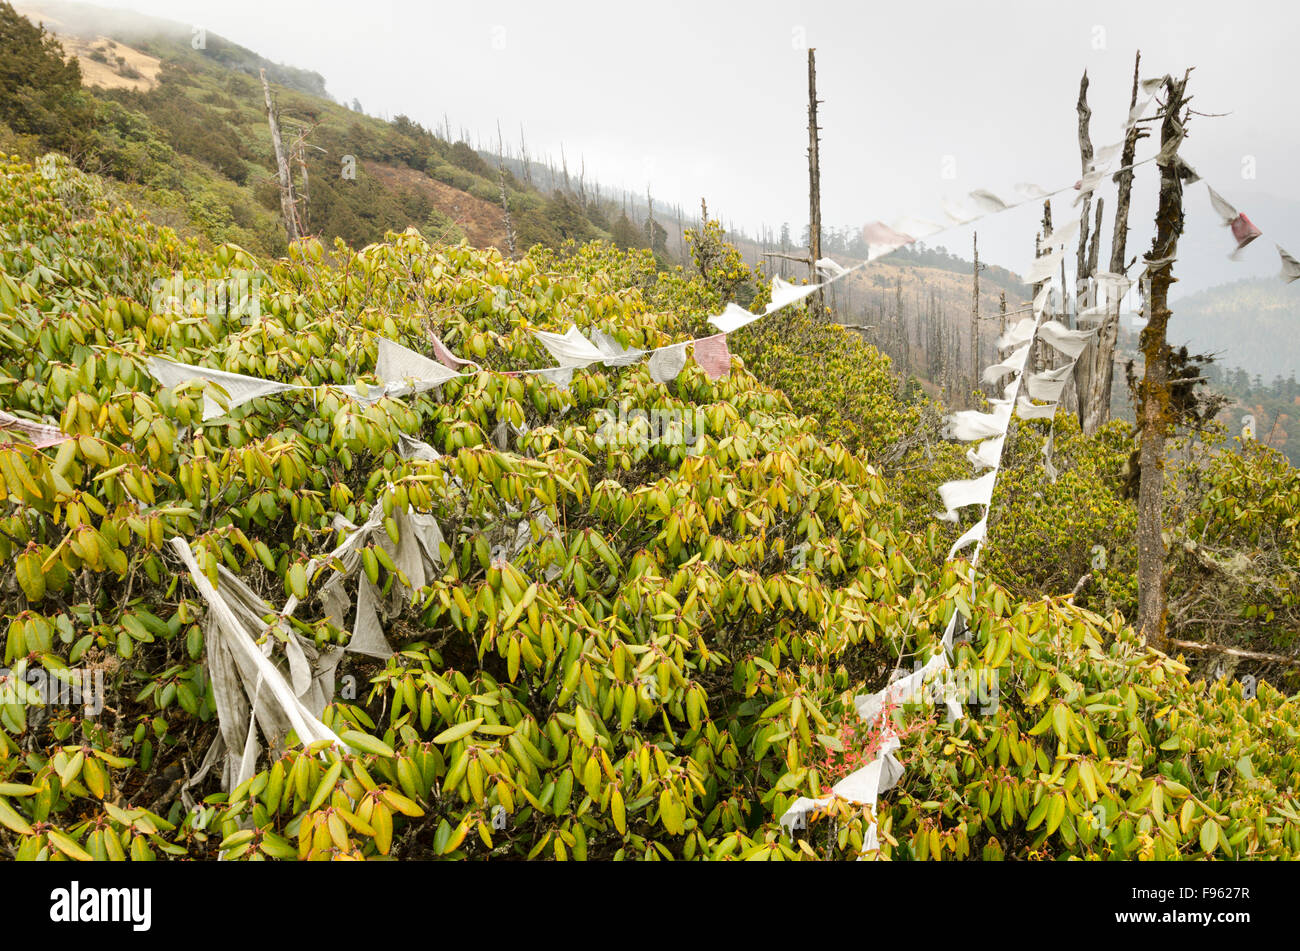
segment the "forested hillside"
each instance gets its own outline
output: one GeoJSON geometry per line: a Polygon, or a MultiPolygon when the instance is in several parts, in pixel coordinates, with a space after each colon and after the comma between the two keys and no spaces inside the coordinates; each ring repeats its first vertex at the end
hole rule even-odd
{"type": "Polygon", "coordinates": [[[1072,416],[1009,422],[982,563],[949,553],[963,527],[942,519],[936,488],[970,473],[968,447],[952,440],[947,407],[860,334],[799,303],[721,336],[707,320],[737,301],[759,314],[775,292],[710,219],[686,231],[683,266],[604,240],[588,208],[508,183],[512,215],[566,239],[503,251],[485,220],[482,247],[440,217],[437,181],[469,199],[494,180],[478,154],[410,125],[380,123],[286,86],[277,90],[285,114],[319,110],[315,140],[375,164],[373,203],[404,193],[425,222],[363,215],[346,178],[312,190],[308,221],[353,222],[358,234],[278,244],[276,212],[259,196],[270,145],[254,145],[260,118],[254,79],[139,42],[161,62],[155,88],[86,94],[60,50],[0,11],[4,39],[31,57],[8,81],[7,141],[40,155],[0,160],[0,561],[6,672],[0,695],[0,855],[21,859],[474,859],[817,860],[1299,858],[1300,475],[1277,450],[1206,427],[1182,429],[1165,466],[1169,654],[1138,637],[1133,430],[1120,420],[1085,438],[1072,416]],[[611,349],[557,375],[547,341],[572,328],[611,349]],[[841,795],[804,811],[872,761],[898,769],[869,803],[841,795]],[[227,170],[183,133],[196,114],[229,131],[227,170]],[[643,352],[676,344],[672,371],[643,352]]]}

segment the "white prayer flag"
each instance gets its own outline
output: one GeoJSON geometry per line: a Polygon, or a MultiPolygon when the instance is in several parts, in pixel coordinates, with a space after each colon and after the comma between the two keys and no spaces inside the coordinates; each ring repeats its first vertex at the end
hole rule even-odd
{"type": "Polygon", "coordinates": [[[652,379],[657,383],[668,383],[676,379],[683,369],[686,361],[686,343],[681,343],[657,350],[652,353],[648,362],[648,366],[652,379]]]}
{"type": "Polygon", "coordinates": [[[1287,283],[1291,283],[1300,278],[1300,262],[1286,251],[1279,245],[1275,245],[1279,253],[1282,265],[1280,277],[1287,283]]]}
{"type": "Polygon", "coordinates": [[[638,349],[625,347],[611,336],[595,329],[592,335],[597,348],[604,356],[603,362],[608,366],[625,366],[638,362],[646,351],[638,349]]]}
{"type": "Polygon", "coordinates": [[[763,315],[752,313],[733,302],[729,302],[722,314],[710,317],[708,321],[724,333],[730,333],[758,319],[763,315]]]}
{"type": "Polygon", "coordinates": [[[1073,372],[1075,364],[1071,362],[1058,368],[1042,371],[1028,376],[1026,383],[1030,398],[1054,402],[1059,402],[1065,387],[1073,372]]]}
{"type": "Polygon", "coordinates": [[[819,284],[803,285],[795,285],[785,281],[778,277],[774,277],[772,281],[771,300],[765,310],[765,314],[769,314],[776,310],[805,298],[813,293],[819,288],[819,284]]]}
{"type": "Polygon", "coordinates": [[[940,486],[938,490],[946,510],[945,515],[946,520],[955,521],[957,516],[957,510],[968,505],[981,505],[987,507],[990,503],[997,475],[997,469],[994,469],[975,479],[950,481],[940,486]]]}
{"type": "Polygon", "coordinates": [[[571,325],[564,335],[534,329],[532,333],[563,367],[585,367],[592,363],[604,361],[605,355],[582,334],[575,325],[571,325]]]}
{"type": "Polygon", "coordinates": [[[1059,406],[1054,402],[1043,405],[1036,405],[1022,395],[1017,401],[1016,408],[1016,415],[1023,420],[1040,419],[1053,419],[1059,406]]]}
{"type": "Polygon", "coordinates": [[[423,392],[461,375],[458,371],[449,368],[439,361],[429,358],[381,336],[378,343],[378,352],[376,364],[376,377],[384,384],[385,395],[404,395],[410,392],[423,392]]]}
{"type": "MultiPolygon", "coordinates": [[[[178,363],[156,356],[150,358],[146,366],[151,375],[166,387],[174,387],[197,380],[218,385],[229,397],[229,409],[233,409],[259,397],[304,388],[297,386],[226,371],[216,370],[178,363]]],[[[217,401],[205,391],[203,401],[203,421],[223,415],[227,410],[223,410],[217,401]]]]}
{"type": "Polygon", "coordinates": [[[1072,358],[1077,358],[1089,342],[1096,334],[1098,328],[1083,330],[1071,330],[1058,321],[1053,320],[1044,322],[1039,328],[1039,337],[1054,348],[1072,358]]]}

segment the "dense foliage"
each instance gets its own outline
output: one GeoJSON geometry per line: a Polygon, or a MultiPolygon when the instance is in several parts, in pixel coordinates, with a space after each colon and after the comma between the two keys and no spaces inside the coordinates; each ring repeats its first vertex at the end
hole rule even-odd
{"type": "MultiPolygon", "coordinates": [[[[0,709],[0,850],[18,858],[285,858],[468,857],[785,859],[856,856],[867,824],[862,809],[837,802],[833,818],[790,840],[776,821],[793,796],[820,794],[864,751],[852,700],[929,653],[955,610],[971,621],[954,663],[997,684],[949,726],[927,704],[896,709],[905,777],[880,803],[881,858],[1300,856],[1296,755],[1300,708],[1265,682],[1248,698],[1238,684],[1189,682],[1181,664],[1145,649],[1119,614],[1100,615],[1055,597],[1025,599],[945,555],[952,529],[914,522],[871,459],[872,444],[913,409],[851,401],[841,431],[866,448],[851,448],[742,366],[713,382],[692,361],[673,384],[654,384],[643,365],[578,372],[566,393],[541,378],[499,372],[547,363],[529,329],[601,328],[636,346],[657,345],[691,334],[714,290],[687,273],[652,273],[647,254],[594,246],[507,262],[497,251],[432,245],[412,231],[357,252],[306,242],[261,266],[237,246],[205,250],[153,225],[64,162],[50,178],[14,162],[0,168],[0,402],[10,413],[56,422],[76,439],[41,451],[14,435],[0,447],[0,554],[11,567],[0,587],[10,691],[0,709]],[[254,778],[227,793],[211,775],[196,789],[201,807],[186,810],[178,793],[217,733],[198,594],[163,546],[169,536],[188,538],[210,578],[222,564],[273,605],[305,594],[296,629],[327,651],[349,636],[324,621],[314,597],[336,568],[308,577],[303,564],[337,543],[336,515],[355,522],[374,506],[431,513],[444,533],[441,571],[385,629],[398,653],[384,664],[348,655],[326,720],[348,746],[280,749],[258,759],[254,778]],[[379,335],[428,353],[429,328],[486,369],[419,396],[364,405],[331,390],[272,395],[202,425],[197,387],[162,388],[142,369],[148,355],[312,385],[371,381],[379,335]],[[179,271],[188,279],[256,278],[257,315],[195,298],[180,318],[154,309],[153,282],[179,271]],[[103,710],[22,702],[21,683],[33,672],[101,671],[103,710]],[[693,446],[669,432],[601,438],[602,411],[619,404],[700,415],[703,429],[693,446]],[[427,441],[443,454],[431,462],[405,459],[395,450],[401,433],[427,441]],[[519,548],[493,553],[522,521],[532,529],[519,548]]],[[[386,587],[399,579],[374,548],[365,564],[386,587]]],[[[868,359],[861,388],[879,385],[887,366],[868,359]]],[[[852,393],[856,368],[842,358],[835,384],[852,393]]]]}

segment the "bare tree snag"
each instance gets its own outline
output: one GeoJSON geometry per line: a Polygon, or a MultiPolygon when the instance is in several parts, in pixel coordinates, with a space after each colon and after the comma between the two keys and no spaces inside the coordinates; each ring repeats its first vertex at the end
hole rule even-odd
{"type": "MultiPolygon", "coordinates": [[[[1114,356],[1118,335],[1120,302],[1108,300],[1107,312],[1099,329],[1095,344],[1090,346],[1082,356],[1090,362],[1088,409],[1081,422],[1084,433],[1090,436],[1109,420],[1114,368],[1114,356]]],[[[1124,275],[1130,199],[1137,142],[1147,134],[1135,124],[1128,131],[1122,153],[1120,169],[1113,178],[1118,186],[1109,272],[1124,275]]],[[[1136,105],[1139,85],[1140,51],[1136,55],[1131,89],[1130,110],[1136,105]]]]}
{"type": "MultiPolygon", "coordinates": [[[[808,153],[809,165],[809,198],[810,202],[809,241],[810,258],[813,263],[810,278],[816,280],[815,262],[822,258],[822,224],[820,202],[819,141],[819,129],[817,115],[815,49],[808,48],[808,90],[809,94],[808,121],[809,143],[808,153]]],[[[816,307],[818,314],[825,317],[824,294],[819,290],[816,295],[817,301],[816,307]]]]}
{"type": "Polygon", "coordinates": [[[298,228],[296,204],[289,164],[283,144],[269,85],[263,68],[260,73],[268,119],[277,165],[282,213],[288,241],[291,243],[301,236],[298,228]]]}
{"type": "Polygon", "coordinates": [[[1140,476],[1138,499],[1138,628],[1146,643],[1168,653],[1164,567],[1166,551],[1162,535],[1162,507],[1165,441],[1171,427],[1169,374],[1170,350],[1166,337],[1170,313],[1167,293],[1174,280],[1172,272],[1179,236],[1183,228],[1182,187],[1177,167],[1177,150],[1183,134],[1179,118],[1186,104],[1185,91],[1187,74],[1181,80],[1165,77],[1166,98],[1161,129],[1162,152],[1168,156],[1160,167],[1160,184],[1155,237],[1147,258],[1150,281],[1148,321],[1139,342],[1145,359],[1144,375],[1138,390],[1138,409],[1140,476]]]}

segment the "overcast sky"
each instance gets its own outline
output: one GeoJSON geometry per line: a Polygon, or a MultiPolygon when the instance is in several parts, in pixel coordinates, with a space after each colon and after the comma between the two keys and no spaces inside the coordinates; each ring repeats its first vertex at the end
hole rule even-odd
{"type": "MultiPolygon", "coordinates": [[[[106,0],[102,3],[200,25],[280,62],[319,71],[335,99],[359,102],[371,114],[405,114],[432,128],[443,119],[494,140],[497,119],[516,141],[522,124],[532,152],[558,152],[562,142],[572,168],[584,156],[589,177],[643,192],[648,184],[657,199],[695,209],[705,195],[712,211],[751,232],[788,221],[796,237],[807,220],[806,47],[816,47],[822,114],[823,219],[828,228],[913,215],[942,220],[942,199],[958,199],[972,189],[1032,182],[1052,188],[1079,177],[1074,104],[1082,71],[1090,73],[1094,145],[1118,140],[1127,108],[1134,50],[1141,47],[1143,77],[1196,67],[1189,89],[1199,111],[1231,114],[1193,120],[1182,154],[1267,233],[1236,274],[1277,272],[1277,258],[1268,237],[1300,246],[1300,190],[1295,181],[1300,135],[1295,109],[1300,13],[1292,2],[1177,3],[911,2],[658,2],[645,4],[372,0],[323,0],[307,3],[266,0],[106,0]]],[[[1018,269],[1032,253],[1032,208],[979,227],[990,257],[1018,269]]],[[[1189,223],[1221,242],[1200,185],[1189,200],[1189,223]]],[[[968,254],[969,230],[932,240],[968,254]]]]}

